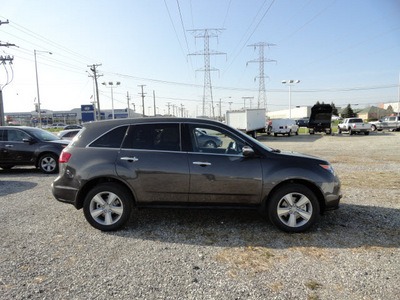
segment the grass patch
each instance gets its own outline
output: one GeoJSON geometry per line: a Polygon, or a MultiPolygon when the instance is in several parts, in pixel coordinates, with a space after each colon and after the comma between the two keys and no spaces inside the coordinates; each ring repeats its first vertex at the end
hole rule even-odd
{"type": "Polygon", "coordinates": [[[272,260],[276,258],[274,254],[267,248],[261,247],[250,247],[243,248],[235,247],[231,248],[227,248],[223,250],[216,255],[216,259],[221,262],[227,263],[233,270],[245,270],[249,271],[253,273],[258,273],[263,272],[268,270],[272,260]]]}
{"type": "Polygon", "coordinates": [[[310,281],[306,283],[306,287],[312,290],[316,290],[322,287],[322,284],[320,284],[315,281],[310,281]]]}

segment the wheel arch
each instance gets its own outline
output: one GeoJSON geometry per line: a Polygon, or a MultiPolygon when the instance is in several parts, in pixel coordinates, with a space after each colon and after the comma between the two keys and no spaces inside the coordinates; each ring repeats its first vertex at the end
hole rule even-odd
{"type": "Polygon", "coordinates": [[[320,214],[322,214],[325,210],[325,204],[324,197],[322,192],[319,188],[318,186],[311,182],[303,179],[290,179],[281,182],[275,186],[273,188],[263,200],[261,207],[262,212],[268,213],[267,212],[268,204],[273,194],[277,191],[284,186],[289,186],[292,184],[298,184],[303,185],[308,188],[313,192],[317,199],[320,207],[320,214]]]}
{"type": "Polygon", "coordinates": [[[80,210],[83,206],[84,201],[86,196],[89,192],[92,189],[96,186],[102,183],[111,183],[113,182],[122,186],[130,193],[132,201],[132,205],[135,206],[136,204],[136,197],[134,191],[124,182],[116,178],[112,177],[97,177],[85,183],[85,184],[79,191],[76,198],[76,203],[75,207],[80,210]]]}

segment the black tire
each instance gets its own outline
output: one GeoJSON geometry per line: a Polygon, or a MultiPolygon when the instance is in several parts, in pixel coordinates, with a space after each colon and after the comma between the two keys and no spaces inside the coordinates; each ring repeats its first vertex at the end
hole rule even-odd
{"type": "Polygon", "coordinates": [[[274,133],[274,137],[277,137],[277,133],[274,133]]]}
{"type": "Polygon", "coordinates": [[[117,183],[103,183],[96,186],[86,195],[83,206],[83,209],[86,220],[95,228],[104,231],[111,231],[116,230],[124,226],[129,219],[132,208],[132,197],[128,190],[123,186],[117,183]]]}
{"type": "Polygon", "coordinates": [[[291,184],[280,187],[271,197],[268,204],[268,217],[273,224],[280,229],[287,232],[302,232],[308,230],[318,219],[320,212],[320,205],[314,193],[309,189],[303,185],[297,184],[291,184]]]}
{"type": "Polygon", "coordinates": [[[369,131],[365,131],[364,133],[365,135],[369,135],[369,131]]]}
{"type": "Polygon", "coordinates": [[[372,125],[371,128],[372,131],[377,131],[377,127],[374,125],[372,125]]]}
{"type": "Polygon", "coordinates": [[[342,132],[339,126],[338,128],[338,132],[337,130],[338,134],[342,134],[340,133],[342,132]]]}
{"type": "Polygon", "coordinates": [[[257,131],[252,131],[251,134],[252,138],[257,139],[257,131]]]}
{"type": "Polygon", "coordinates": [[[297,130],[295,134],[298,135],[299,135],[299,130],[297,130]]]}
{"type": "Polygon", "coordinates": [[[292,136],[291,135],[291,129],[288,134],[288,137],[292,136]]]}
{"type": "Polygon", "coordinates": [[[327,130],[326,133],[327,135],[331,135],[331,130],[327,130]]]}
{"type": "Polygon", "coordinates": [[[39,159],[38,166],[41,171],[46,174],[50,174],[57,173],[59,169],[58,156],[54,155],[56,154],[47,153],[45,154],[43,154],[39,159]]]}
{"type": "Polygon", "coordinates": [[[354,133],[350,127],[348,130],[349,134],[349,135],[353,135],[354,133]]]}

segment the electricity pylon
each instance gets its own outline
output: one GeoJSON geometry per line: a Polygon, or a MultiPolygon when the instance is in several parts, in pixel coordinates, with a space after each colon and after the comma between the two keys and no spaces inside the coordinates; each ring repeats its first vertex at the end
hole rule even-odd
{"type": "Polygon", "coordinates": [[[276,60],[271,60],[267,58],[264,57],[264,47],[277,46],[274,44],[273,44],[261,42],[256,44],[248,45],[248,47],[254,47],[255,51],[258,47],[259,49],[259,58],[255,60],[247,61],[246,66],[250,63],[259,63],[259,75],[255,77],[255,79],[253,80],[259,79],[259,86],[258,103],[258,107],[259,109],[262,102],[264,107],[266,110],[267,108],[267,103],[265,85],[265,78],[270,78],[267,76],[265,76],[264,71],[264,63],[267,62],[276,62],[276,60]]]}
{"type": "Polygon", "coordinates": [[[219,29],[216,28],[212,29],[201,29],[187,30],[193,34],[195,38],[200,38],[204,39],[204,50],[199,52],[187,54],[190,55],[200,55],[204,56],[204,68],[195,71],[203,71],[204,73],[203,101],[202,108],[202,115],[205,116],[206,114],[206,103],[210,103],[211,107],[211,114],[213,118],[215,117],[213,101],[212,89],[211,76],[211,71],[219,71],[215,68],[211,68],[210,63],[210,55],[222,55],[227,53],[214,51],[209,49],[209,42],[210,38],[217,37],[220,32],[225,29],[219,29]]]}

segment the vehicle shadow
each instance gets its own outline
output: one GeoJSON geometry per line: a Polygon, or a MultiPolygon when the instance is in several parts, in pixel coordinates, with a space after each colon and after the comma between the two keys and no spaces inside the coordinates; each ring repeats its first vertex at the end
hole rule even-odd
{"type": "Polygon", "coordinates": [[[11,194],[18,193],[35,188],[38,184],[33,182],[25,181],[20,181],[0,180],[0,197],[2,196],[6,196],[11,194]]]}
{"type": "Polygon", "coordinates": [[[291,234],[280,231],[267,221],[255,211],[223,210],[164,209],[146,209],[135,211],[128,225],[121,231],[106,233],[111,235],[171,243],[180,243],[222,247],[265,247],[273,249],[283,249],[295,247],[336,248],[400,247],[400,209],[395,209],[347,204],[342,204],[339,210],[328,212],[322,216],[316,226],[307,232],[299,234],[291,234]]]}

